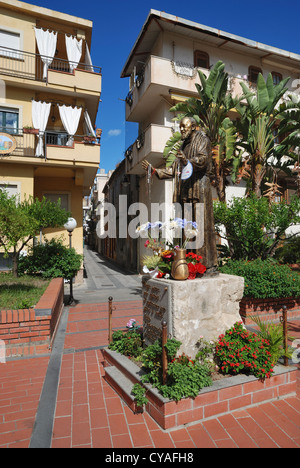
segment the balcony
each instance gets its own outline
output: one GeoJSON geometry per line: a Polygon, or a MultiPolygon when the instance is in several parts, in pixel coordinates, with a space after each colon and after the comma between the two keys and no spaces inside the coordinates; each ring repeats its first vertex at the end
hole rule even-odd
{"type": "MultiPolygon", "coordinates": [[[[12,152],[9,145],[7,152],[3,149],[1,150],[0,161],[27,164],[35,164],[36,166],[47,163],[49,165],[58,165],[67,167],[75,165],[79,167],[92,166],[98,166],[100,161],[100,145],[98,140],[86,135],[75,135],[71,146],[67,146],[68,136],[65,132],[60,132],[46,131],[44,134],[44,155],[39,157],[35,156],[36,148],[38,140],[38,136],[32,130],[20,129],[15,129],[9,132],[11,139],[14,143],[12,152]]],[[[6,133],[6,129],[0,128],[0,133],[6,133]]]]}
{"type": "MultiPolygon", "coordinates": [[[[148,115],[158,107],[163,95],[170,100],[170,108],[173,104],[173,99],[188,97],[197,97],[198,95],[195,84],[200,82],[197,70],[192,64],[176,63],[164,58],[154,56],[150,56],[144,67],[143,72],[137,77],[133,87],[126,99],[126,120],[138,122],[143,121],[146,115],[148,115]]],[[[230,90],[234,96],[241,96],[242,89],[239,83],[243,81],[251,90],[256,91],[256,85],[248,80],[248,76],[235,75],[229,74],[228,90],[230,90]]],[[[207,77],[210,70],[199,68],[207,77]]]]}
{"type": "MultiPolygon", "coordinates": [[[[126,99],[127,103],[126,108],[126,120],[138,122],[143,121],[146,114],[148,115],[158,106],[161,101],[161,96],[170,96],[170,92],[190,96],[197,96],[197,92],[195,84],[200,82],[198,75],[191,66],[185,73],[181,67],[177,68],[170,60],[151,55],[144,68],[143,74],[138,77],[132,90],[126,99]],[[190,74],[190,69],[193,72],[190,74]]],[[[203,69],[203,72],[208,72],[203,69]]]]}
{"type": "Polygon", "coordinates": [[[155,167],[159,167],[164,162],[163,155],[163,151],[166,143],[172,134],[171,128],[159,125],[151,124],[127,150],[125,153],[126,161],[126,173],[131,174],[144,174],[144,170],[141,165],[142,160],[146,159],[155,167]]]}
{"type": "Polygon", "coordinates": [[[86,91],[101,92],[101,67],[79,63],[72,73],[70,70],[70,63],[67,59],[54,58],[48,69],[47,78],[43,79],[43,63],[39,54],[12,49],[0,46],[0,75],[5,75],[11,77],[29,80],[47,84],[48,85],[74,87],[86,91]]]}

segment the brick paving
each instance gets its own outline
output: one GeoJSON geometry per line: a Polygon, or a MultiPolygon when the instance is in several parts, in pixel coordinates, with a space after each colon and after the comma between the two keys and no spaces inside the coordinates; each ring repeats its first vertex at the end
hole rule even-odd
{"type": "MultiPolygon", "coordinates": [[[[251,407],[170,431],[163,431],[147,413],[134,414],[103,379],[104,372],[101,348],[108,343],[107,303],[74,306],[68,309],[68,317],[60,368],[50,448],[150,448],[178,449],[207,448],[276,448],[300,448],[300,365],[298,373],[298,389],[297,396],[251,407]]],[[[27,359],[9,360],[4,364],[0,364],[0,448],[29,448],[43,385],[49,363],[49,355],[27,359]]],[[[141,301],[114,302],[113,328],[124,328],[129,318],[136,318],[141,324],[142,316],[141,301]]],[[[290,323],[293,336],[300,336],[300,322],[295,321],[290,323]]]]}

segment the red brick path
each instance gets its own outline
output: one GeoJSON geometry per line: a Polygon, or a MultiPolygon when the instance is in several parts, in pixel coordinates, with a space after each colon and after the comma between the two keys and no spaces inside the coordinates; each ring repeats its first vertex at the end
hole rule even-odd
{"type": "MultiPolygon", "coordinates": [[[[103,361],[100,347],[106,345],[108,340],[107,323],[107,303],[97,305],[80,305],[70,309],[61,368],[54,422],[52,442],[52,448],[65,447],[118,448],[196,448],[251,447],[255,448],[272,447],[300,447],[300,373],[298,371],[298,396],[241,410],[169,432],[163,430],[146,414],[133,414],[103,379],[103,361]]],[[[35,358],[10,361],[0,365],[0,448],[13,447],[28,447],[44,379],[46,374],[49,357],[35,358]]],[[[124,327],[130,318],[136,318],[141,324],[142,316],[141,301],[121,303],[114,303],[116,309],[113,313],[113,327],[124,327]]],[[[300,338],[300,321],[291,323],[291,333],[300,338]]]]}

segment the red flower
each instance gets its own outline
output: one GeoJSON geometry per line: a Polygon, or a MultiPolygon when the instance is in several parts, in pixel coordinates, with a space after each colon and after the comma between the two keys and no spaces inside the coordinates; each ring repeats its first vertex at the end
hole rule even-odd
{"type": "Polygon", "coordinates": [[[196,265],[197,269],[197,273],[200,274],[204,274],[205,270],[206,272],[206,267],[202,264],[201,263],[197,263],[196,265]]]}
{"type": "Polygon", "coordinates": [[[189,276],[188,279],[195,279],[197,273],[197,269],[196,265],[195,265],[192,263],[188,263],[189,276]]]}

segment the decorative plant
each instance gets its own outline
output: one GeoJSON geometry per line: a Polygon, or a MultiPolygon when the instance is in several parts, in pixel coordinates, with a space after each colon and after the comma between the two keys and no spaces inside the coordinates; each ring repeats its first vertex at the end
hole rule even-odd
{"type": "Polygon", "coordinates": [[[71,279],[80,269],[82,261],[82,255],[76,253],[75,248],[70,248],[64,245],[62,240],[53,238],[49,242],[46,238],[44,244],[37,245],[30,249],[27,256],[20,257],[19,262],[19,274],[26,273],[32,275],[39,275],[45,278],[49,278],[62,277],[66,279],[71,279]]]}
{"type": "Polygon", "coordinates": [[[265,259],[273,255],[278,245],[284,243],[286,239],[285,231],[291,226],[300,223],[300,199],[297,197],[292,197],[289,204],[285,201],[269,204],[267,199],[263,197],[259,198],[253,194],[246,198],[233,198],[229,204],[218,202],[214,203],[214,216],[216,229],[221,238],[225,238],[229,245],[231,258],[251,260],[258,258],[265,259]],[[224,235],[223,225],[227,229],[224,235]]]}
{"type": "Polygon", "coordinates": [[[133,328],[126,331],[118,330],[113,333],[112,337],[112,341],[109,345],[109,349],[113,350],[121,354],[135,358],[141,355],[142,349],[142,338],[141,333],[138,332],[136,327],[133,328]]]}
{"type": "MultiPolygon", "coordinates": [[[[152,257],[147,255],[143,257],[143,269],[144,273],[148,273],[153,277],[162,277],[169,278],[170,276],[172,262],[174,258],[174,251],[179,248],[185,248],[190,240],[197,235],[198,231],[197,227],[197,223],[180,218],[176,218],[164,223],[158,222],[152,223],[148,222],[138,227],[136,231],[140,236],[148,236],[144,246],[153,251],[152,257]],[[167,239],[162,241],[163,233],[167,239]],[[182,234],[184,230],[184,240],[182,240],[182,234]]],[[[197,275],[201,275],[206,271],[206,267],[199,262],[202,257],[188,253],[187,258],[190,274],[190,279],[194,279],[197,275]]]]}
{"type": "Polygon", "coordinates": [[[212,384],[209,367],[198,362],[194,362],[187,355],[176,356],[178,350],[182,342],[170,338],[165,345],[167,352],[168,359],[167,378],[166,384],[162,383],[162,344],[157,340],[154,344],[147,347],[142,354],[143,369],[145,370],[146,374],[141,381],[150,383],[159,390],[164,397],[178,401],[183,398],[188,397],[196,397],[201,389],[212,384]]]}
{"type": "MultiPolygon", "coordinates": [[[[249,318],[258,326],[258,335],[269,342],[268,350],[270,351],[273,363],[276,364],[280,357],[285,356],[290,357],[292,352],[288,350],[286,355],[283,343],[284,337],[283,328],[282,324],[266,323],[261,320],[259,316],[253,316],[249,318]]],[[[292,339],[292,337],[288,335],[288,339],[292,339]]]]}
{"type": "MultiPolygon", "coordinates": [[[[184,116],[189,116],[194,118],[199,126],[207,133],[212,145],[213,167],[213,173],[211,177],[215,186],[220,201],[226,201],[225,190],[227,183],[227,178],[230,174],[234,175],[238,163],[240,158],[239,154],[236,150],[237,136],[235,125],[228,117],[229,111],[235,108],[239,99],[233,98],[228,89],[228,83],[229,77],[227,72],[225,72],[225,65],[222,61],[218,61],[211,70],[207,78],[200,69],[198,72],[200,83],[195,85],[198,93],[197,98],[190,98],[173,106],[170,111],[177,114],[174,120],[181,120],[184,116]]],[[[176,154],[181,144],[181,133],[175,132],[165,146],[164,155],[167,166],[172,164],[176,157],[176,154]]]]}
{"type": "Polygon", "coordinates": [[[132,390],[132,394],[134,395],[137,406],[138,406],[142,407],[143,405],[148,403],[148,400],[145,395],[147,390],[141,385],[137,383],[135,385],[134,383],[132,390]]]}
{"type": "Polygon", "coordinates": [[[263,380],[272,376],[273,372],[274,360],[269,349],[270,345],[269,341],[259,336],[244,329],[242,322],[238,322],[223,334],[219,336],[218,342],[216,348],[216,358],[221,372],[225,374],[233,374],[244,373],[253,375],[258,378],[263,380]]]}
{"type": "MultiPolygon", "coordinates": [[[[254,192],[257,196],[261,196],[261,191],[262,183],[268,174],[268,168],[272,167],[273,163],[271,156],[275,147],[275,132],[280,131],[280,118],[279,104],[281,99],[287,90],[286,85],[290,78],[283,79],[279,84],[274,85],[271,72],[265,81],[261,73],[259,73],[255,92],[247,87],[245,83],[240,83],[243,93],[240,101],[235,106],[239,114],[238,125],[239,134],[243,137],[239,142],[239,146],[243,147],[248,155],[243,163],[248,165],[249,170],[248,179],[250,183],[249,189],[254,192]],[[247,105],[242,104],[245,99],[247,105]]],[[[285,154],[277,148],[277,156],[279,159],[285,154]]]]}
{"type": "Polygon", "coordinates": [[[293,297],[300,297],[300,276],[297,272],[293,272],[287,265],[282,265],[272,259],[266,260],[257,259],[252,261],[237,260],[239,261],[230,260],[223,266],[219,268],[222,273],[240,276],[244,277],[244,297],[255,298],[270,298],[293,297]]]}

